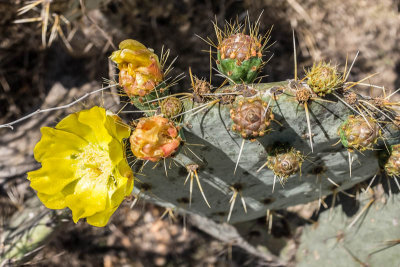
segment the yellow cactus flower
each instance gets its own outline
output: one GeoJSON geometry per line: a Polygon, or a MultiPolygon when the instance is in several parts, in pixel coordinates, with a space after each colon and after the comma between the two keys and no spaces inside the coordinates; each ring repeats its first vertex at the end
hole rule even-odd
{"type": "Polygon", "coordinates": [[[36,145],[34,149],[34,157],[43,166],[39,169],[28,173],[28,178],[31,182],[30,186],[36,191],[39,198],[46,207],[52,209],[61,209],[68,207],[72,212],[72,216],[75,223],[82,218],[86,218],[87,222],[93,226],[102,227],[107,224],[111,216],[126,196],[130,195],[133,188],[133,174],[128,164],[125,154],[123,139],[130,136],[130,128],[122,123],[119,117],[108,112],[103,108],[95,106],[89,110],[84,110],[69,115],[60,121],[54,128],[46,127],[41,128],[42,138],[36,145]]]}
{"type": "Polygon", "coordinates": [[[110,57],[111,60],[118,64],[119,71],[119,82],[128,96],[130,97],[139,96],[144,96],[150,93],[159,83],[163,81],[163,76],[162,67],[156,54],[152,51],[136,40],[129,39],[121,42],[119,45],[120,50],[114,51],[110,57]]]}

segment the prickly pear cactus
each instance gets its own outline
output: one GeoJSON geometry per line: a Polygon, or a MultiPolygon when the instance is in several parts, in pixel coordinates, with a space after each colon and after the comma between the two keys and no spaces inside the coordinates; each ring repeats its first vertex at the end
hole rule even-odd
{"type": "Polygon", "coordinates": [[[297,69],[294,79],[272,83],[252,83],[265,63],[263,58],[270,32],[260,36],[258,20],[254,25],[229,24],[222,30],[215,25],[218,44],[208,41],[218,55],[215,63],[221,71],[217,74],[225,78],[224,83],[215,87],[205,79],[193,76],[189,67],[192,90],[171,95],[169,88],[180,80],[168,77],[169,67],[165,69],[169,51],[159,56],[151,49],[135,40],[124,40],[110,57],[119,70],[119,81],[108,87],[119,86],[121,90],[141,114],[141,118],[132,121],[132,117],[121,119],[117,115],[98,107],[74,113],[60,121],[56,127],[43,131],[42,139],[35,148],[35,158],[42,163],[42,169],[28,173],[32,188],[38,191],[38,196],[47,207],[54,209],[71,208],[75,222],[83,217],[91,225],[104,226],[126,196],[130,195],[134,181],[133,193],[137,201],[140,197],[168,208],[173,208],[185,213],[194,213],[219,221],[241,222],[264,216],[267,210],[279,209],[319,199],[336,191],[345,190],[371,177],[382,168],[385,157],[377,151],[387,151],[388,157],[393,156],[387,168],[392,176],[399,173],[397,156],[388,148],[399,143],[398,117],[394,110],[399,104],[390,101],[391,94],[374,98],[361,95],[355,88],[360,82],[347,81],[350,71],[324,62],[317,63],[301,77],[297,78],[297,69]],[[59,161],[62,157],[64,164],[60,165],[62,177],[50,162],[59,161]],[[232,85],[224,86],[228,82],[232,85]]]}
{"type": "MultiPolygon", "coordinates": [[[[215,62],[222,76],[232,84],[213,91],[213,86],[203,79],[195,78],[190,71],[193,93],[181,93],[183,106],[182,113],[172,116],[164,109],[164,102],[159,102],[161,108],[152,115],[169,118],[179,131],[179,137],[182,141],[179,149],[172,147],[174,154],[167,151],[150,164],[145,157],[137,157],[133,165],[134,172],[144,175],[134,193],[160,205],[206,216],[215,220],[227,220],[235,223],[249,220],[265,215],[267,210],[280,209],[322,198],[336,190],[345,190],[371,177],[380,169],[377,150],[387,150],[387,145],[398,143],[398,128],[395,123],[395,115],[388,97],[373,98],[360,95],[354,87],[359,83],[347,81],[350,70],[340,70],[338,66],[323,62],[315,63],[311,69],[305,71],[304,77],[281,82],[252,84],[262,65],[263,53],[270,34],[258,35],[259,22],[249,26],[247,36],[245,27],[237,22],[222,29],[215,25],[218,42],[206,41],[209,45],[214,47],[218,56],[215,62]],[[237,198],[241,204],[234,205],[237,198]]],[[[162,140],[166,135],[158,131],[156,140],[162,140]]],[[[154,146],[154,142],[149,142],[142,147],[154,146]]],[[[157,105],[155,99],[146,103],[157,105]]],[[[140,109],[146,109],[141,105],[136,105],[140,109]]]]}
{"type": "Polygon", "coordinates": [[[304,228],[299,247],[296,257],[297,266],[347,266],[351,267],[366,266],[399,266],[400,262],[399,256],[400,250],[400,230],[399,226],[400,220],[400,208],[398,204],[400,200],[399,193],[386,200],[384,196],[378,197],[368,193],[362,194],[358,210],[354,205],[354,199],[352,205],[355,213],[352,217],[345,214],[343,206],[337,206],[331,211],[327,210],[321,213],[318,220],[314,225],[310,225],[304,228]]]}
{"type": "MultiPolygon", "coordinates": [[[[230,117],[231,105],[216,104],[196,114],[186,114],[182,123],[183,128],[184,144],[178,153],[172,158],[158,164],[135,165],[134,171],[141,171],[145,176],[142,180],[150,190],[144,192],[147,199],[163,206],[174,207],[206,216],[218,220],[226,220],[230,205],[229,201],[234,192],[230,187],[235,184],[241,184],[241,194],[247,206],[247,213],[237,204],[233,209],[230,221],[237,222],[249,220],[265,215],[267,209],[280,209],[290,206],[311,201],[332,193],[333,184],[328,181],[328,177],[343,189],[347,189],[368,178],[379,170],[377,155],[374,151],[366,151],[362,153],[354,153],[353,158],[352,175],[350,179],[347,150],[341,145],[332,146],[340,139],[336,131],[352,112],[340,101],[332,103],[315,101],[308,106],[312,115],[311,129],[313,136],[314,154],[308,142],[306,117],[304,109],[299,108],[287,82],[253,85],[257,97],[268,103],[275,116],[266,134],[254,140],[247,140],[231,129],[233,123],[230,117]],[[268,159],[268,151],[283,144],[289,148],[294,148],[302,153],[306,159],[301,165],[301,177],[299,172],[290,176],[284,186],[277,185],[274,191],[274,172],[267,168],[257,171],[268,159]],[[189,208],[189,186],[184,187],[184,180],[189,173],[188,166],[195,165],[206,197],[212,208],[207,207],[199,190],[193,190],[193,200],[189,208]],[[234,169],[240,153],[242,142],[244,143],[236,173],[234,169]]],[[[184,101],[185,111],[202,106],[192,101],[184,101]]],[[[239,96],[235,102],[245,101],[247,97],[239,96]]],[[[235,91],[238,86],[230,86],[228,90],[235,91]]],[[[134,192],[138,193],[141,189],[139,185],[134,192]]]]}

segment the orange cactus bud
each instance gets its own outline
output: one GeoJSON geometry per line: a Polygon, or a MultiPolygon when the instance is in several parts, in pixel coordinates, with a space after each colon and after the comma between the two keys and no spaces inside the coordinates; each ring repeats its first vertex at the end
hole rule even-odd
{"type": "Polygon", "coordinates": [[[146,118],[141,118],[136,128],[133,132],[130,138],[131,150],[136,157],[143,160],[149,160],[155,162],[159,161],[160,159],[170,157],[173,153],[177,151],[181,141],[181,139],[178,135],[178,130],[174,124],[169,119],[158,116],[146,118]]]}
{"type": "Polygon", "coordinates": [[[163,74],[162,67],[156,54],[152,51],[136,40],[129,39],[121,42],[119,46],[120,50],[114,51],[110,57],[111,60],[118,64],[118,67],[120,71],[119,76],[119,84],[123,87],[125,92],[129,97],[138,96],[144,96],[150,93],[159,83],[163,81],[163,74]]]}

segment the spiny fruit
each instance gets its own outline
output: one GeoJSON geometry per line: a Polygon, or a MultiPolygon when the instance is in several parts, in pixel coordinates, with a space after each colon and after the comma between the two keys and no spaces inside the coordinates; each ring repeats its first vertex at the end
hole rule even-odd
{"type": "Polygon", "coordinates": [[[338,134],[343,145],[344,146],[349,149],[355,149],[361,151],[372,149],[374,144],[376,143],[380,133],[379,127],[375,120],[369,117],[363,117],[359,115],[355,116],[354,115],[350,115],[347,120],[342,123],[338,129],[338,134]]]}
{"type": "Polygon", "coordinates": [[[220,71],[230,78],[231,82],[238,83],[252,83],[255,79],[262,65],[262,45],[258,39],[254,36],[246,35],[242,33],[236,33],[223,40],[218,46],[218,57],[217,66],[220,71]]]}
{"type": "Polygon", "coordinates": [[[181,111],[183,106],[181,100],[175,97],[169,96],[171,97],[168,97],[162,101],[160,106],[161,110],[161,113],[167,118],[171,118],[178,115],[181,111]]]}
{"type": "Polygon", "coordinates": [[[301,153],[301,152],[293,148],[292,148],[288,150],[282,150],[282,149],[274,151],[275,152],[268,156],[266,164],[268,168],[272,170],[277,177],[283,178],[284,183],[288,177],[298,172],[301,168],[304,158],[301,153]]]}
{"type": "Polygon", "coordinates": [[[391,148],[391,153],[384,166],[384,169],[389,176],[399,176],[400,174],[400,144],[396,144],[398,145],[392,145],[391,148]]]}
{"type": "Polygon", "coordinates": [[[266,103],[259,99],[245,99],[239,101],[236,107],[230,110],[231,119],[233,120],[232,130],[240,133],[243,138],[255,138],[259,136],[263,136],[266,130],[274,116],[270,108],[269,107],[267,111],[267,103],[266,103]]]}
{"type": "Polygon", "coordinates": [[[174,123],[166,118],[158,116],[152,116],[154,117],[141,118],[138,123],[130,138],[131,149],[133,153],[138,159],[149,160],[155,162],[168,157],[175,153],[180,145],[181,139],[178,135],[178,130],[174,123]]]}
{"type": "Polygon", "coordinates": [[[232,84],[251,83],[255,80],[257,76],[264,64],[262,57],[269,39],[272,28],[264,35],[259,35],[260,20],[253,24],[251,24],[248,15],[246,18],[247,21],[244,25],[237,20],[226,24],[222,30],[214,23],[215,32],[219,43],[208,42],[217,49],[217,58],[216,63],[219,71],[228,77],[228,81],[232,84]]]}
{"type": "Polygon", "coordinates": [[[119,71],[119,83],[129,97],[133,97],[138,96],[142,97],[152,92],[164,79],[163,74],[162,67],[156,54],[139,42],[131,39],[128,39],[121,42],[119,45],[120,50],[114,51],[110,57],[111,60],[118,64],[119,71]]]}
{"type": "Polygon", "coordinates": [[[343,85],[343,78],[342,74],[338,71],[337,66],[333,66],[329,63],[324,62],[320,62],[317,64],[314,63],[312,68],[307,71],[306,72],[307,83],[313,92],[320,96],[324,96],[331,93],[336,90],[340,89],[343,85]]]}

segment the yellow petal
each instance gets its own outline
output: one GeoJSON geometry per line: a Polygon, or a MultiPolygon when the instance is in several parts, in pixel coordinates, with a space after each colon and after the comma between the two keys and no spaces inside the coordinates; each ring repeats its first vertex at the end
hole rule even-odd
{"type": "Polygon", "coordinates": [[[111,140],[112,139],[104,125],[106,121],[106,112],[104,108],[99,107],[95,106],[89,110],[84,110],[80,112],[79,111],[78,118],[79,122],[84,124],[88,126],[92,129],[93,133],[95,136],[98,144],[102,144],[103,145],[108,144],[111,140]]]}
{"type": "Polygon", "coordinates": [[[121,59],[125,62],[132,64],[133,68],[141,67],[145,67],[149,66],[152,62],[151,59],[151,55],[152,57],[153,53],[147,49],[137,50],[124,49],[120,54],[121,59]]]}
{"type": "MultiPolygon", "coordinates": [[[[114,172],[115,181],[118,186],[118,188],[111,194],[108,195],[112,197],[107,201],[107,208],[103,211],[97,213],[91,216],[87,217],[87,222],[94,226],[101,227],[105,226],[108,222],[111,216],[124,199],[126,196],[130,195],[133,189],[133,174],[129,178],[121,175],[117,168],[115,174],[114,172]]],[[[123,174],[132,173],[132,172],[125,160],[120,163],[120,171],[121,169],[123,174]],[[127,167],[129,170],[128,172],[127,167]]]]}
{"type": "Polygon", "coordinates": [[[65,200],[65,195],[60,192],[53,195],[49,195],[42,193],[38,192],[38,197],[43,204],[48,208],[53,209],[62,209],[66,207],[65,200]]]}
{"type": "Polygon", "coordinates": [[[128,39],[121,42],[120,41],[119,48],[120,50],[127,49],[135,50],[140,49],[147,49],[143,44],[135,40],[131,39],[128,39]]]}
{"type": "Polygon", "coordinates": [[[120,123],[117,122],[116,125],[116,133],[117,133],[116,137],[118,140],[122,140],[124,138],[129,138],[131,131],[130,127],[122,122],[120,123]]]}
{"type": "Polygon", "coordinates": [[[111,206],[120,205],[120,204],[123,200],[125,197],[130,195],[133,189],[133,174],[126,161],[126,159],[119,164],[119,168],[116,169],[114,173],[115,181],[117,185],[117,188],[110,194],[111,202],[111,206]],[[126,169],[129,168],[129,170],[126,169]]]}
{"type": "Polygon", "coordinates": [[[122,63],[124,62],[120,55],[121,54],[121,50],[116,50],[118,51],[115,51],[111,54],[110,59],[114,62],[118,64],[122,63]]]}
{"type": "Polygon", "coordinates": [[[61,158],[70,159],[74,155],[80,152],[82,148],[88,144],[87,141],[76,135],[66,131],[54,129],[49,127],[41,127],[42,138],[36,145],[34,149],[34,154],[36,161],[41,162],[45,158],[61,158]]]}
{"type": "Polygon", "coordinates": [[[129,126],[123,122],[122,121],[117,115],[112,114],[108,114],[106,120],[105,126],[111,136],[114,137],[120,141],[125,138],[129,138],[131,130],[129,126]]]}
{"type": "Polygon", "coordinates": [[[111,216],[116,210],[118,207],[117,205],[116,207],[107,209],[103,211],[97,213],[91,216],[87,217],[87,223],[94,226],[98,227],[102,227],[106,226],[111,216]]]}
{"type": "Polygon", "coordinates": [[[119,206],[121,203],[125,198],[126,197],[130,195],[133,189],[133,180],[131,179],[125,179],[121,185],[122,186],[119,188],[112,194],[111,199],[111,205],[114,206],[119,206]]]}
{"type": "Polygon", "coordinates": [[[96,141],[95,136],[93,132],[89,126],[82,123],[78,121],[78,117],[79,117],[77,113],[74,113],[69,115],[60,121],[55,127],[57,129],[72,133],[90,142],[96,141]]]}
{"type": "Polygon", "coordinates": [[[116,165],[117,164],[124,158],[124,152],[123,150],[124,146],[119,142],[115,139],[112,139],[110,143],[108,144],[109,150],[110,158],[112,161],[112,163],[116,165]]]}
{"type": "Polygon", "coordinates": [[[70,195],[66,196],[65,200],[67,205],[72,211],[73,219],[76,223],[79,219],[90,216],[105,209],[106,207],[108,195],[108,186],[109,180],[104,181],[104,179],[96,179],[96,177],[82,177],[77,183],[74,189],[74,193],[70,195]]]}
{"type": "MultiPolygon", "coordinates": [[[[118,164],[117,168],[116,168],[119,173],[120,176],[125,177],[132,180],[133,182],[133,174],[132,170],[129,165],[126,158],[125,158],[118,164]]],[[[128,190],[131,191],[133,190],[128,190]]],[[[129,193],[130,195],[130,192],[129,193]]]]}
{"type": "Polygon", "coordinates": [[[28,173],[28,178],[31,182],[31,187],[38,191],[38,196],[45,206],[53,209],[70,208],[75,222],[82,218],[87,218],[88,223],[97,226],[104,226],[125,197],[131,193],[133,186],[133,174],[127,163],[123,139],[130,136],[130,127],[122,123],[118,116],[106,113],[105,109],[97,107],[66,116],[54,129],[46,127],[42,129],[42,138],[35,148],[35,158],[42,163],[42,168],[28,173]]]}
{"type": "Polygon", "coordinates": [[[73,181],[79,177],[75,177],[75,160],[59,159],[44,159],[42,162],[42,168],[28,173],[28,178],[31,182],[30,186],[39,192],[50,195],[55,194],[61,191],[65,186],[73,181]]]}

